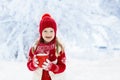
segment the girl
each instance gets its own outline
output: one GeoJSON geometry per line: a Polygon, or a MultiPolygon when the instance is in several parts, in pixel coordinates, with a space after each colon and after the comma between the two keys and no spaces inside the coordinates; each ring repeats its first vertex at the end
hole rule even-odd
{"type": "Polygon", "coordinates": [[[63,46],[62,45],[58,40],[56,36],[56,34],[57,28],[56,23],[52,17],[51,17],[49,13],[48,15],[47,13],[43,15],[41,21],[40,20],[40,25],[39,29],[40,37],[31,48],[29,52],[29,56],[27,64],[27,66],[30,71],[34,71],[34,75],[33,80],[65,80],[64,77],[65,75],[63,74],[66,68],[66,66],[65,62],[66,58],[63,46]],[[37,54],[43,54],[43,53],[48,55],[48,57],[44,63],[43,63],[42,67],[39,66],[39,62],[40,63],[36,57],[37,54]]]}

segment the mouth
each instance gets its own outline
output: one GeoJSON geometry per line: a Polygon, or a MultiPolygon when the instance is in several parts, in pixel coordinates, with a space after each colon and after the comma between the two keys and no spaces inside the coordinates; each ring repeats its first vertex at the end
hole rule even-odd
{"type": "Polygon", "coordinates": [[[45,38],[49,39],[53,37],[50,36],[46,36],[45,38]]]}

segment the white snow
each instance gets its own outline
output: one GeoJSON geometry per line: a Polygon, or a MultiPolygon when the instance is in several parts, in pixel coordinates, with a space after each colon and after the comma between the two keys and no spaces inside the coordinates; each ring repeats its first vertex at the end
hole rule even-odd
{"type": "MultiPolygon", "coordinates": [[[[87,60],[83,60],[71,58],[70,58],[68,59],[67,60],[67,68],[65,72],[66,73],[66,77],[67,79],[65,80],[120,80],[120,75],[119,77],[120,71],[120,58],[110,59],[94,60],[95,61],[87,60]]],[[[32,80],[32,72],[28,70],[26,66],[26,62],[8,62],[0,61],[0,79],[3,80],[32,80]]]]}
{"type": "Polygon", "coordinates": [[[56,21],[58,26],[57,35],[58,37],[62,42],[64,44],[67,57],[67,68],[66,72],[67,76],[67,80],[120,80],[119,73],[120,75],[120,0],[0,0],[0,80],[32,80],[32,72],[27,69],[26,62],[27,57],[29,49],[37,38],[39,37],[39,33],[38,31],[39,27],[39,22],[42,15],[42,14],[47,12],[51,14],[51,15],[56,21]]]}
{"type": "Polygon", "coordinates": [[[4,61],[0,61],[0,79],[3,80],[22,80],[26,79],[27,80],[31,80],[32,78],[31,77],[32,75],[30,71],[29,72],[26,66],[26,63],[24,62],[12,62],[4,61]]]}
{"type": "MultiPolygon", "coordinates": [[[[102,47],[100,46],[105,47],[113,49],[120,49],[120,21],[119,13],[120,9],[119,7],[120,1],[111,0],[111,2],[108,0],[74,0],[76,1],[70,0],[0,0],[1,1],[0,6],[0,35],[1,33],[0,40],[0,53],[5,53],[0,55],[1,60],[5,59],[10,60],[16,60],[20,61],[25,60],[28,54],[28,51],[31,46],[35,40],[39,37],[39,33],[38,31],[39,27],[39,22],[41,18],[42,14],[47,12],[50,13],[57,23],[58,27],[57,35],[59,39],[63,40],[62,41],[65,45],[65,47],[69,47],[72,46],[86,49],[87,48],[92,48],[96,47],[97,48],[102,47]],[[114,8],[110,7],[114,5],[114,8]],[[111,3],[116,3],[114,4],[111,3]]],[[[71,51],[70,51],[66,53],[71,53],[71,51]]],[[[72,56],[74,55],[69,55],[72,56]]]]}

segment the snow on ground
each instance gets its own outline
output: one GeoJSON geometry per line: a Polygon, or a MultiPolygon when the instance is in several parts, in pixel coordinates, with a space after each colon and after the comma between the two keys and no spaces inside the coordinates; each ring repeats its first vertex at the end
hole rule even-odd
{"type": "MultiPolygon", "coordinates": [[[[71,58],[68,58],[67,61],[67,67],[66,71],[67,79],[65,80],[120,80],[120,75],[119,77],[120,71],[120,59],[118,58],[105,59],[93,60],[83,60],[71,58]]],[[[26,66],[26,62],[14,62],[0,61],[0,80],[32,80],[32,72],[28,70],[26,66]]]]}
{"type": "Polygon", "coordinates": [[[0,80],[31,80],[31,77],[32,75],[30,71],[29,72],[26,66],[26,63],[24,62],[14,62],[0,61],[0,80]]]}
{"type": "Polygon", "coordinates": [[[88,60],[74,60],[76,59],[72,60],[69,62],[67,63],[69,64],[67,70],[67,74],[68,72],[67,77],[68,79],[66,80],[120,80],[120,75],[119,77],[120,71],[120,59],[103,60],[92,61],[88,60]]]}

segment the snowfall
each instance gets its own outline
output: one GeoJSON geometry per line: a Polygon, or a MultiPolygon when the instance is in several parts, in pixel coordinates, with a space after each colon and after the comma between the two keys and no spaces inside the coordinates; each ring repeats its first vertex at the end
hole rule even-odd
{"type": "Polygon", "coordinates": [[[34,42],[39,36],[39,31],[38,33],[39,26],[39,22],[43,13],[50,13],[53,18],[55,19],[58,26],[57,33],[57,35],[60,40],[64,45],[67,59],[66,60],[66,65],[67,67],[65,71],[66,76],[66,80],[120,80],[120,25],[120,0],[0,0],[0,55],[0,80],[32,80],[32,78],[33,72],[28,70],[27,66],[26,66],[28,55],[29,50],[32,45],[34,42]]]}

